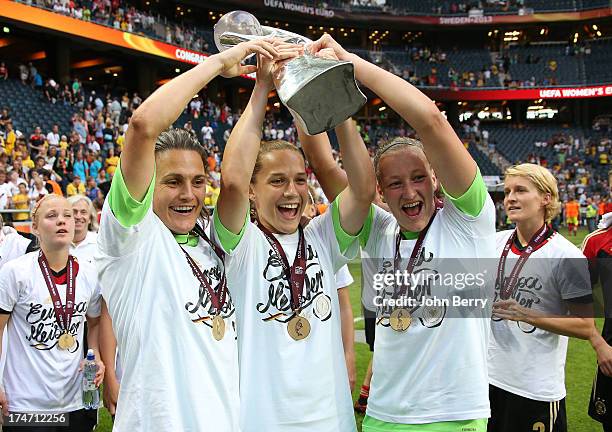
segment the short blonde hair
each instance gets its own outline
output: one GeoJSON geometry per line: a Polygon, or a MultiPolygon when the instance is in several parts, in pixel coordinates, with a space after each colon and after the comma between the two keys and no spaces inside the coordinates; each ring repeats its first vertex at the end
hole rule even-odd
{"type": "Polygon", "coordinates": [[[415,148],[420,150],[424,153],[424,147],[421,141],[413,138],[405,137],[396,137],[390,141],[383,144],[377,148],[373,161],[375,172],[377,179],[380,179],[380,172],[379,167],[381,159],[388,154],[408,148],[415,148]]]}
{"type": "Polygon", "coordinates": [[[524,177],[531,181],[539,192],[543,194],[550,194],[551,198],[551,202],[545,207],[545,221],[548,223],[559,214],[561,205],[559,199],[559,195],[557,181],[549,170],[539,165],[528,163],[511,166],[505,172],[505,178],[512,177],[524,177]]]}

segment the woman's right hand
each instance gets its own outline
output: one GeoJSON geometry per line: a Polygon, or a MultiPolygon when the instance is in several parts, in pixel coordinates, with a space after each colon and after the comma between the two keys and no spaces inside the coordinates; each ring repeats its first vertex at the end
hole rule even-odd
{"type": "Polygon", "coordinates": [[[347,51],[326,32],[322,37],[308,45],[306,47],[312,55],[317,55],[318,52],[324,49],[332,49],[335,55],[339,60],[344,61],[351,61],[351,54],[347,51]]]}
{"type": "Polygon", "coordinates": [[[275,39],[271,41],[277,53],[273,60],[258,54],[257,77],[257,85],[263,86],[268,91],[273,90],[273,74],[285,63],[302,54],[303,54],[303,46],[289,43],[287,43],[279,39],[275,39]]]}
{"type": "Polygon", "coordinates": [[[256,71],[257,67],[253,65],[242,65],[241,62],[249,55],[255,53],[265,58],[272,60],[278,55],[278,52],[272,43],[266,40],[257,40],[251,41],[243,42],[227,50],[215,55],[221,64],[221,68],[220,75],[226,78],[230,78],[241,75],[251,73],[256,71]]]}

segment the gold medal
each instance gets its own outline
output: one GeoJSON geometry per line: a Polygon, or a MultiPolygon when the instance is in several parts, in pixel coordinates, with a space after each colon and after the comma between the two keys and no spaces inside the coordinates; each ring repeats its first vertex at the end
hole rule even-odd
{"type": "Polygon", "coordinates": [[[225,323],[223,318],[219,315],[215,315],[215,316],[212,321],[212,333],[214,338],[218,341],[219,341],[224,338],[225,330],[225,323]]]}
{"type": "Polygon", "coordinates": [[[394,310],[391,314],[389,318],[390,325],[392,329],[398,332],[402,332],[406,331],[410,327],[412,320],[410,313],[407,309],[399,308],[394,310]]]}
{"type": "Polygon", "coordinates": [[[60,337],[58,343],[58,347],[63,350],[67,350],[71,348],[75,343],[75,339],[72,335],[67,332],[64,332],[60,337]]]}
{"type": "Polygon", "coordinates": [[[310,331],[310,324],[308,320],[304,317],[299,315],[295,315],[291,320],[289,320],[287,329],[290,336],[295,340],[300,340],[305,339],[309,335],[310,331]]]}

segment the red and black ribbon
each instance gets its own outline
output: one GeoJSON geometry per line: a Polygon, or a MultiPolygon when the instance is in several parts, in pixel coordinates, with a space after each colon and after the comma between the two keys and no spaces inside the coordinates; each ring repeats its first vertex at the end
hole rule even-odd
{"type": "Polygon", "coordinates": [[[299,237],[297,249],[293,264],[290,267],[286,254],[277,238],[257,220],[255,220],[256,226],[260,229],[271,246],[274,252],[280,259],[284,274],[290,284],[291,298],[291,307],[294,312],[298,312],[301,308],[303,287],[304,286],[306,270],[306,249],[303,228],[298,224],[299,237]]]}
{"type": "MultiPolygon", "coordinates": [[[[179,245],[185,255],[189,265],[194,275],[200,283],[200,285],[206,289],[211,299],[213,306],[218,314],[222,314],[220,313],[226,302],[228,289],[225,268],[224,266],[221,279],[215,290],[201,272],[201,271],[196,263],[186,250],[180,245],[179,245]]],[[[212,242],[205,232],[197,223],[194,229],[195,233],[208,243],[220,260],[225,264],[225,254],[221,248],[212,242]]]]}
{"type": "Polygon", "coordinates": [[[56,285],[52,277],[49,264],[42,250],[39,253],[38,262],[53,303],[54,313],[59,327],[62,333],[68,333],[74,309],[76,283],[74,271],[75,262],[75,258],[69,254],[68,258],[66,288],[66,304],[64,308],[56,285]]]}
{"type": "Polygon", "coordinates": [[[517,235],[516,230],[511,234],[502,252],[498,265],[496,282],[496,286],[499,287],[500,297],[503,300],[510,299],[515,290],[519,275],[531,254],[549,237],[551,230],[545,223],[531,238],[527,246],[521,253],[507,280],[504,277],[506,260],[513,243],[517,235]]]}

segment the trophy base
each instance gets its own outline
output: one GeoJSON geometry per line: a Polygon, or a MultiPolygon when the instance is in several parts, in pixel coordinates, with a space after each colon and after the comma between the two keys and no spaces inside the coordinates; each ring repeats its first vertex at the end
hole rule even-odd
{"type": "Polygon", "coordinates": [[[352,63],[326,60],[331,63],[331,67],[325,69],[305,83],[284,103],[308,135],[315,135],[332,129],[353,115],[365,104],[367,99],[358,87],[354,77],[354,67],[352,63]]]}

